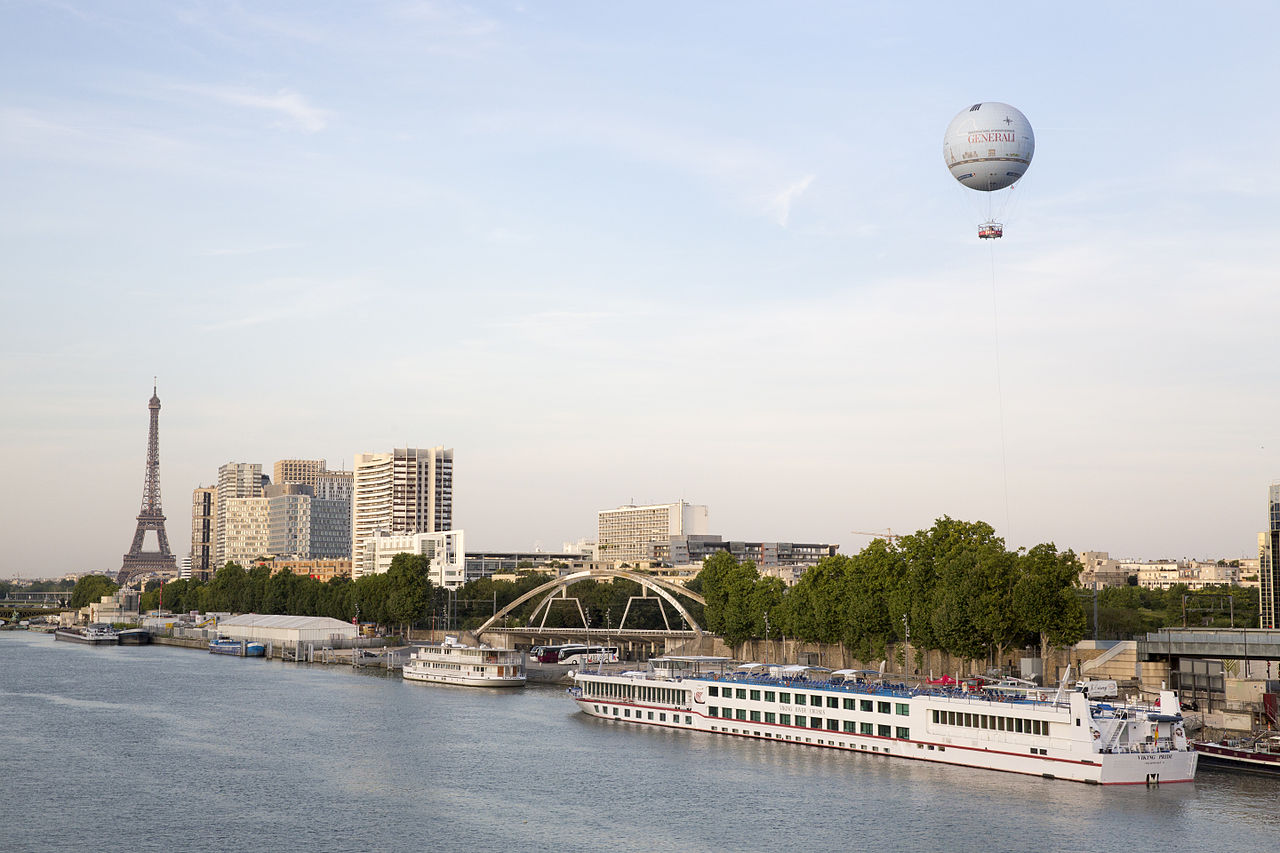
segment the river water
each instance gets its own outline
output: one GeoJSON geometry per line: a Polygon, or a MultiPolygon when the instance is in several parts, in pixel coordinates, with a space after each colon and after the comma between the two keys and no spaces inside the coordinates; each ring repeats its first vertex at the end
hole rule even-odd
{"type": "Polygon", "coordinates": [[[49,635],[7,631],[0,643],[0,851],[694,851],[1071,851],[1274,851],[1280,848],[1280,781],[1202,769],[1195,784],[1109,788],[713,735],[642,728],[588,718],[557,688],[494,691],[413,684],[365,670],[224,657],[173,647],[90,647],[55,641],[49,635]]]}

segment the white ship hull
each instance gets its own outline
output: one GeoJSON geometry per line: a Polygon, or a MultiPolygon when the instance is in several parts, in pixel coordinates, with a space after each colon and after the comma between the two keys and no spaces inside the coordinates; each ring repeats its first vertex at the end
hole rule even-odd
{"type": "Polygon", "coordinates": [[[1198,755],[1188,747],[1180,724],[1154,723],[1127,712],[1112,717],[1109,705],[1099,710],[1080,694],[1071,694],[1065,702],[997,701],[959,694],[935,695],[802,682],[730,681],[578,674],[572,694],[580,709],[591,716],[618,722],[672,728],[962,766],[1104,785],[1147,785],[1193,781],[1198,755]]]}
{"type": "Polygon", "coordinates": [[[459,674],[423,672],[411,671],[407,665],[402,673],[405,680],[432,683],[449,684],[472,687],[520,687],[525,685],[527,679],[523,676],[511,677],[503,677],[471,676],[459,674]]]}
{"type": "Polygon", "coordinates": [[[447,638],[445,643],[424,645],[416,648],[403,666],[402,674],[405,680],[458,686],[500,688],[522,687],[526,682],[524,654],[510,650],[460,645],[452,638],[447,638]]]}

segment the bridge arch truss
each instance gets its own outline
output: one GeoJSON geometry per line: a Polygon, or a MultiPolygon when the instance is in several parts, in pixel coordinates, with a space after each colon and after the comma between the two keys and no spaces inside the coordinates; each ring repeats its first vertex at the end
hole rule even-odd
{"type": "Polygon", "coordinates": [[[621,579],[629,580],[654,593],[671,605],[686,621],[700,640],[703,636],[703,630],[679,601],[676,596],[684,597],[705,606],[705,600],[702,596],[666,579],[620,569],[592,569],[573,573],[549,581],[522,595],[501,609],[474,631],[477,636],[494,626],[526,602],[544,593],[549,597],[557,591],[584,580],[621,579]]]}

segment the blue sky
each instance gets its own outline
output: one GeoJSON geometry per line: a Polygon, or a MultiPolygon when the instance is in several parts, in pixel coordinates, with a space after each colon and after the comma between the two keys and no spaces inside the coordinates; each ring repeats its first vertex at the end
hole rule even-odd
{"type": "Polygon", "coordinates": [[[188,551],[190,489],[212,482],[220,463],[318,457],[349,468],[353,454],[407,445],[456,448],[455,518],[473,549],[525,548],[593,535],[596,509],[682,498],[710,506],[712,530],[729,538],[837,542],[856,550],[868,541],[850,530],[917,530],[942,515],[991,522],[1013,547],[1040,543],[1140,557],[1250,556],[1264,523],[1266,485],[1280,475],[1274,319],[1280,312],[1277,11],[1273,4],[1057,4],[1001,20],[956,14],[954,4],[732,3],[418,3],[0,2],[0,444],[9,486],[0,491],[0,577],[119,567],[141,499],[151,376],[160,376],[163,494],[171,543],[188,551]],[[952,180],[942,163],[941,135],[955,113],[981,99],[1016,104],[1036,127],[1036,161],[1008,202],[1006,238],[993,246],[975,239],[983,203],[952,180]]]}

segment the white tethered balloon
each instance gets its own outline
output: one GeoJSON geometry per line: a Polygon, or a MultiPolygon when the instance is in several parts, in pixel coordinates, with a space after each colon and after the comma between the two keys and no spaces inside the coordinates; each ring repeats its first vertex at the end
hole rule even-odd
{"type": "MultiPolygon", "coordinates": [[[[1025,115],[1015,107],[999,102],[980,102],[960,112],[948,125],[943,142],[944,160],[953,177],[967,188],[987,193],[993,193],[1010,187],[1024,175],[1033,158],[1035,146],[1034,133],[1025,115]]],[[[1003,224],[990,218],[979,227],[979,238],[997,238],[1002,236],[1003,224]]]]}

